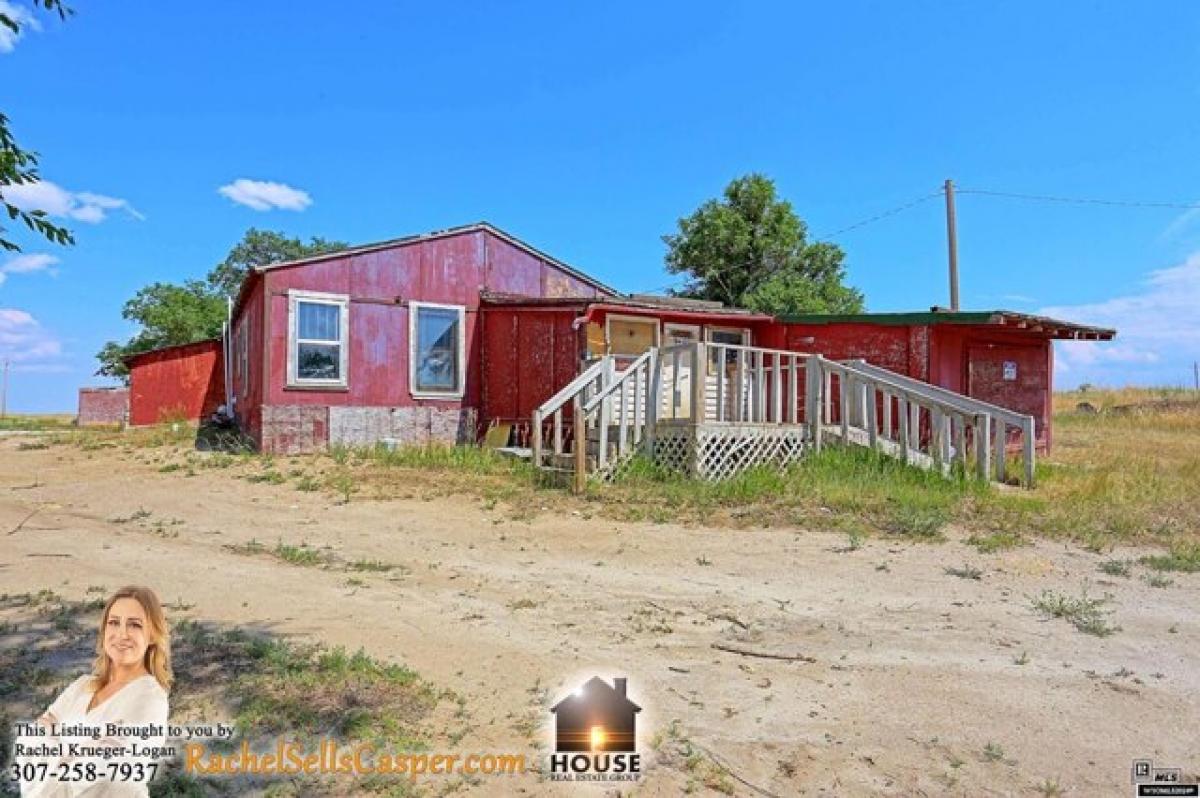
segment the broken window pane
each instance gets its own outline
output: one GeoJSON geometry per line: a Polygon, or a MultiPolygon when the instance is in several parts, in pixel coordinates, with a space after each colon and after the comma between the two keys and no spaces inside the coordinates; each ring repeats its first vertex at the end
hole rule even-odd
{"type": "Polygon", "coordinates": [[[340,344],[331,344],[298,343],[297,376],[300,379],[340,380],[340,344]]]}

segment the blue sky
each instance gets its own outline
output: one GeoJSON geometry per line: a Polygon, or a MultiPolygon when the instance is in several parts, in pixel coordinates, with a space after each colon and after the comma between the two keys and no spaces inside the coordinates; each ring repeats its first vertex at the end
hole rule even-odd
{"type": "MultiPolygon", "coordinates": [[[[674,282],[663,268],[661,235],[735,176],[756,170],[770,175],[816,235],[827,234],[937,190],[948,176],[963,188],[1116,200],[1199,202],[1200,6],[1190,3],[907,3],[449,4],[280,2],[188,4],[78,0],[67,23],[37,12],[41,29],[0,41],[3,107],[20,142],[42,154],[43,195],[76,234],[77,246],[61,249],[21,234],[27,258],[0,257],[0,355],[12,358],[10,410],[70,411],[79,385],[96,384],[94,354],[105,341],[133,334],[119,314],[124,301],[148,282],[203,276],[251,226],[365,242],[486,219],[625,291],[659,291],[674,282]],[[219,193],[239,180],[279,183],[279,189],[219,193]],[[256,210],[227,195],[261,205],[267,198],[285,206],[256,210]]],[[[1200,211],[1027,201],[963,193],[958,202],[963,307],[1043,311],[1120,328],[1117,342],[1060,349],[1057,384],[1185,384],[1200,339],[1200,211]]],[[[864,290],[871,310],[920,309],[947,302],[943,204],[937,198],[836,238],[846,251],[850,282],[864,290]]]]}

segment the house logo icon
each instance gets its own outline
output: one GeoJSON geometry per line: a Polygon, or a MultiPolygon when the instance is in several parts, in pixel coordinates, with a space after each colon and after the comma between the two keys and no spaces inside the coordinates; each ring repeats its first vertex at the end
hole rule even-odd
{"type": "Polygon", "coordinates": [[[597,676],[591,678],[557,703],[550,710],[555,717],[555,753],[550,756],[551,779],[597,781],[636,780],[640,773],[640,756],[636,752],[636,723],[641,707],[630,699],[627,693],[627,678],[614,678],[611,684],[597,676]]]}

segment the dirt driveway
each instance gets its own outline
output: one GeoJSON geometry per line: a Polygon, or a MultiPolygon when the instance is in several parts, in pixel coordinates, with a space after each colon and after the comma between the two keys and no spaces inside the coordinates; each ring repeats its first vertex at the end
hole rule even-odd
{"type": "MultiPolygon", "coordinates": [[[[510,507],[467,497],[338,503],[330,495],[238,479],[230,469],[164,473],[134,453],[63,446],[18,451],[18,438],[0,439],[0,593],[52,591],[82,600],[88,588],[147,582],[177,608],[174,617],[264,628],[405,663],[433,683],[466,696],[467,727],[457,749],[544,753],[549,742],[549,705],[591,675],[628,676],[630,696],[644,708],[638,725],[648,766],[636,794],[673,796],[688,788],[751,795],[1130,794],[1131,759],[1200,771],[1200,621],[1200,574],[1175,574],[1169,587],[1153,587],[1137,567],[1128,578],[1099,572],[1101,561],[1138,557],[1133,549],[1098,555],[1050,542],[985,556],[958,540],[935,544],[868,538],[856,549],[842,536],[793,528],[735,530],[616,522],[550,510],[516,522],[510,507]],[[1048,590],[1076,597],[1112,595],[1111,636],[1091,636],[1034,610],[1033,599],[1048,590]],[[246,547],[252,540],[266,545],[307,543],[340,562],[379,561],[399,567],[379,572],[297,566],[246,547]],[[788,661],[759,654],[812,658],[788,661]]],[[[504,783],[504,792],[577,795],[580,790],[526,776],[504,783]]],[[[473,789],[494,794],[494,780],[473,789]]]]}

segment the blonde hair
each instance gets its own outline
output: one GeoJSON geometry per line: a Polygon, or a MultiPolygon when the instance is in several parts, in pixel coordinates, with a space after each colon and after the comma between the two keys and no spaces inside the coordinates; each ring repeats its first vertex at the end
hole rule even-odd
{"type": "Polygon", "coordinates": [[[108,618],[115,601],[124,598],[132,598],[140,604],[146,615],[150,643],[145,653],[143,663],[148,673],[154,676],[164,690],[169,690],[173,681],[168,627],[159,599],[151,588],[139,586],[127,586],[119,589],[108,599],[101,617],[93,669],[92,688],[98,690],[107,685],[112,677],[112,664],[104,649],[104,640],[108,618]]]}

